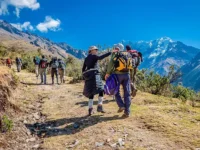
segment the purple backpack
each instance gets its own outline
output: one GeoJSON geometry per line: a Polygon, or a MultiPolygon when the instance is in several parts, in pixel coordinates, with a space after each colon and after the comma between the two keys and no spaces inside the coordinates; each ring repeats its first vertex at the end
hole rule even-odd
{"type": "Polygon", "coordinates": [[[120,84],[119,83],[118,79],[116,75],[113,74],[110,76],[109,77],[106,81],[106,84],[104,86],[104,91],[106,95],[116,95],[117,91],[118,92],[120,84]]]}

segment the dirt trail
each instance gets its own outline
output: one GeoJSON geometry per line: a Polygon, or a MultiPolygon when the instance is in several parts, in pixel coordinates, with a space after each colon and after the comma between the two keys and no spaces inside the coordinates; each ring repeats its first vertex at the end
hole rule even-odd
{"type": "MultiPolygon", "coordinates": [[[[92,150],[100,149],[104,150],[121,149],[129,149],[131,150],[136,149],[159,150],[173,150],[185,149],[185,147],[179,143],[173,141],[162,134],[162,132],[156,132],[148,128],[145,124],[137,115],[137,106],[133,105],[132,108],[132,114],[130,118],[126,119],[122,119],[120,114],[116,113],[118,108],[116,104],[112,99],[112,97],[105,97],[104,106],[107,113],[105,114],[96,113],[90,117],[86,117],[87,113],[87,99],[82,94],[83,83],[58,85],[39,85],[34,74],[23,72],[18,74],[24,87],[23,90],[16,94],[17,99],[23,100],[22,106],[26,109],[27,107],[27,114],[31,114],[29,119],[24,119],[24,122],[29,130],[40,139],[40,144],[36,149],[59,150],[73,149],[82,150],[92,150]],[[34,114],[28,109],[35,110],[34,114]]],[[[51,81],[48,75],[48,82],[51,81]]]]}

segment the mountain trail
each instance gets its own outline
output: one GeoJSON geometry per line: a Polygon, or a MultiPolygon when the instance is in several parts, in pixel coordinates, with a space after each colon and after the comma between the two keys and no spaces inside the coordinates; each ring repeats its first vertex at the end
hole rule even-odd
{"type": "MultiPolygon", "coordinates": [[[[92,117],[86,117],[87,113],[87,99],[82,95],[83,83],[58,85],[39,85],[35,75],[30,73],[23,72],[18,74],[25,90],[15,94],[18,95],[18,99],[26,101],[23,106],[29,109],[35,110],[35,112],[30,114],[34,119],[29,118],[24,120],[26,126],[31,132],[39,137],[42,144],[38,145],[38,148],[49,149],[47,150],[75,149],[131,149],[164,149],[168,150],[173,149],[181,149],[180,145],[162,135],[162,133],[156,132],[148,129],[140,119],[134,116],[127,119],[122,119],[120,114],[116,113],[118,108],[116,104],[112,99],[112,97],[105,97],[104,106],[107,111],[106,114],[95,113],[92,117]]],[[[48,75],[48,81],[51,81],[48,75]]]]}

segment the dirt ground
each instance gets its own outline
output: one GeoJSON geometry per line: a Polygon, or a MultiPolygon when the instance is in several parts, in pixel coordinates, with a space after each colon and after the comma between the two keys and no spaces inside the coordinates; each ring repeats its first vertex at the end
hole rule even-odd
{"type": "MultiPolygon", "coordinates": [[[[103,114],[96,112],[92,117],[87,117],[88,110],[87,109],[88,100],[82,94],[83,86],[83,82],[75,84],[66,83],[62,85],[50,85],[51,81],[49,75],[47,80],[49,84],[45,85],[41,85],[33,73],[22,72],[17,74],[19,75],[21,83],[20,88],[14,95],[15,99],[12,101],[26,112],[26,117],[22,117],[24,125],[39,142],[36,142],[39,144],[33,144],[30,149],[65,150],[113,150],[117,149],[138,150],[184,150],[191,149],[195,150],[200,147],[200,108],[193,108],[189,105],[183,104],[178,100],[139,92],[136,97],[132,99],[131,114],[129,118],[125,119],[121,118],[122,114],[117,113],[118,108],[116,103],[111,96],[105,96],[104,107],[107,113],[103,114]]],[[[71,78],[67,78],[68,82],[71,78]]],[[[94,107],[96,110],[96,102],[94,107]]]]}

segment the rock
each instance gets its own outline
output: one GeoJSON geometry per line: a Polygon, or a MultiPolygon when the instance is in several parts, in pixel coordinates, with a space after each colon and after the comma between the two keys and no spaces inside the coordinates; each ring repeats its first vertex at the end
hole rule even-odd
{"type": "Polygon", "coordinates": [[[119,146],[121,147],[125,145],[125,143],[124,143],[122,138],[119,138],[118,141],[119,146]]]}
{"type": "Polygon", "coordinates": [[[109,138],[105,141],[108,143],[111,141],[109,138]]]}
{"type": "Polygon", "coordinates": [[[41,146],[38,144],[35,145],[31,148],[36,149],[37,149],[41,146]]]}
{"type": "Polygon", "coordinates": [[[100,147],[104,145],[104,142],[102,143],[97,142],[95,143],[96,147],[100,147]]]}
{"type": "Polygon", "coordinates": [[[26,120],[24,120],[23,123],[26,124],[29,122],[26,120]]]}
{"type": "Polygon", "coordinates": [[[74,144],[69,145],[68,148],[72,148],[79,144],[79,142],[80,141],[76,140],[72,143],[74,144]]]}
{"type": "Polygon", "coordinates": [[[115,144],[110,144],[111,147],[116,148],[117,147],[117,143],[113,143],[115,144]]]}
{"type": "Polygon", "coordinates": [[[37,112],[33,114],[34,118],[37,120],[41,119],[40,118],[40,114],[41,113],[37,112]]]}
{"type": "Polygon", "coordinates": [[[26,142],[35,142],[36,140],[36,138],[34,136],[33,138],[27,139],[26,142]]]}

